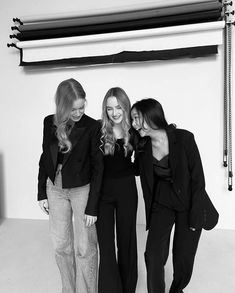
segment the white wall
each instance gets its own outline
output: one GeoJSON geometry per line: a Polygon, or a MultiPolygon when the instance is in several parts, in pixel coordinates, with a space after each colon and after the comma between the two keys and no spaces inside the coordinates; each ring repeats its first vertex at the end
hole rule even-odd
{"type": "MultiPolygon", "coordinates": [[[[145,97],[152,97],[157,99],[163,104],[168,122],[175,122],[179,128],[186,128],[194,133],[200,150],[205,172],[208,193],[219,211],[220,215],[219,228],[235,229],[235,219],[234,215],[235,201],[234,192],[227,191],[227,170],[222,167],[223,127],[222,121],[223,115],[223,64],[222,52],[217,56],[206,58],[144,63],[69,69],[27,71],[18,66],[19,62],[19,51],[13,48],[7,48],[6,44],[9,40],[8,36],[11,32],[12,18],[27,15],[34,15],[50,13],[75,11],[79,9],[86,9],[125,5],[126,1],[103,0],[98,2],[92,1],[78,1],[74,0],[63,2],[53,0],[49,1],[23,0],[19,1],[7,0],[1,0],[0,9],[0,52],[1,64],[0,69],[1,79],[0,112],[0,201],[2,214],[6,217],[11,218],[45,219],[37,204],[36,198],[37,184],[38,160],[41,152],[42,132],[42,121],[44,116],[54,111],[54,93],[58,83],[65,79],[73,77],[80,81],[86,90],[88,102],[87,114],[100,119],[101,111],[101,102],[106,91],[113,86],[119,86],[124,88],[133,102],[145,97]]],[[[140,187],[140,193],[138,223],[144,223],[144,210],[140,187]]],[[[127,3],[130,4],[144,1],[134,0],[127,3]]]]}

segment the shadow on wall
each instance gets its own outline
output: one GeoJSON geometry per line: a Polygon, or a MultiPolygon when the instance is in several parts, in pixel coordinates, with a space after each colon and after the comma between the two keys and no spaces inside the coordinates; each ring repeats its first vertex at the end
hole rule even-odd
{"type": "MultiPolygon", "coordinates": [[[[4,169],[3,156],[0,152],[0,219],[5,217],[5,199],[4,182],[4,169]]],[[[1,224],[1,219],[0,222],[1,224]]]]}

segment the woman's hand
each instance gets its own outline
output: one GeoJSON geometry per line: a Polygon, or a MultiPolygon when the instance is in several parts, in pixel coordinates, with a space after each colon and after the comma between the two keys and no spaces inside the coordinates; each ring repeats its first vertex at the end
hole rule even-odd
{"type": "Polygon", "coordinates": [[[92,226],[97,220],[97,217],[96,216],[92,216],[88,215],[85,214],[84,218],[85,226],[88,227],[92,226]]]}
{"type": "Polygon", "coordinates": [[[39,201],[39,205],[41,209],[45,214],[49,215],[49,204],[47,199],[44,199],[39,201]]]}

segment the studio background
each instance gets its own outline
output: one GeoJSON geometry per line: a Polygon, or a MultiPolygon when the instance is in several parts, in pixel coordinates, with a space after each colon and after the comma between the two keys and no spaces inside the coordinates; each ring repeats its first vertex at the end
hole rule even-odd
{"type": "MultiPolygon", "coordinates": [[[[70,0],[61,2],[53,0],[49,1],[23,0],[19,1],[9,0],[1,0],[0,7],[0,70],[1,81],[0,112],[0,216],[8,218],[33,219],[47,219],[40,210],[37,201],[37,183],[38,163],[41,152],[43,117],[54,112],[54,96],[57,85],[63,80],[72,77],[78,80],[83,86],[87,94],[88,104],[86,110],[87,114],[97,119],[101,118],[101,103],[106,92],[110,87],[117,86],[122,87],[127,93],[132,103],[140,99],[147,97],[155,98],[161,102],[165,111],[168,122],[177,124],[178,128],[185,128],[193,132],[198,145],[203,163],[206,182],[206,189],[220,214],[218,229],[235,229],[235,219],[234,215],[235,199],[234,192],[227,191],[227,170],[222,166],[223,134],[223,48],[219,45],[219,54],[211,57],[140,63],[98,66],[40,70],[26,70],[18,65],[20,60],[19,51],[13,48],[7,48],[13,17],[53,13],[60,13],[105,7],[112,7],[126,5],[126,1],[119,0],[81,1],[70,0]]],[[[141,189],[138,183],[139,197],[138,224],[145,224],[145,217],[141,189]]],[[[145,2],[138,0],[129,0],[128,5],[145,2]]],[[[235,149],[233,145],[233,154],[235,149]]]]}

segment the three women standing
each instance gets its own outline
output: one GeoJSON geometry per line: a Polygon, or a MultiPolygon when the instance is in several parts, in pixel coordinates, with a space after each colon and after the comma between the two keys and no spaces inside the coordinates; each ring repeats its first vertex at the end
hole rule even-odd
{"type": "Polygon", "coordinates": [[[149,229],[145,253],[148,293],[165,293],[164,269],[169,253],[170,234],[174,225],[173,256],[173,265],[174,273],[170,293],[182,293],[189,282],[192,274],[194,260],[202,228],[209,230],[215,226],[218,220],[218,215],[205,190],[205,181],[199,152],[192,133],[175,127],[167,123],[160,103],[153,99],[145,99],[134,104],[131,109],[129,98],[122,88],[112,88],[106,93],[102,107],[102,125],[84,114],[85,102],[85,93],[81,85],[74,79],[64,80],[58,87],[56,94],[56,114],[44,118],[43,151],[40,159],[38,181],[38,195],[39,205],[45,213],[49,213],[51,234],[55,249],[56,259],[61,274],[63,293],[97,293],[97,245],[95,223],[98,215],[97,228],[100,256],[98,287],[99,293],[135,293],[137,278],[137,251],[136,230],[137,192],[135,180],[135,169],[131,159],[134,145],[136,161],[140,175],[145,203],[147,229],[149,229]],[[130,137],[130,110],[132,119],[135,139],[130,137]],[[74,230],[71,222],[74,215],[74,230]]]}
{"type": "Polygon", "coordinates": [[[84,114],[86,101],[85,98],[86,95],[80,83],[73,79],[68,79],[60,83],[57,89],[55,98],[56,108],[56,114],[47,116],[44,120],[43,143],[43,151],[40,159],[38,181],[38,198],[40,207],[45,213],[49,214],[50,228],[50,232],[54,246],[56,260],[60,271],[62,282],[62,293],[93,293],[97,292],[97,240],[96,229],[94,224],[97,219],[97,210],[103,170],[103,161],[102,154],[99,149],[100,141],[100,123],[88,116],[84,114]]]}

